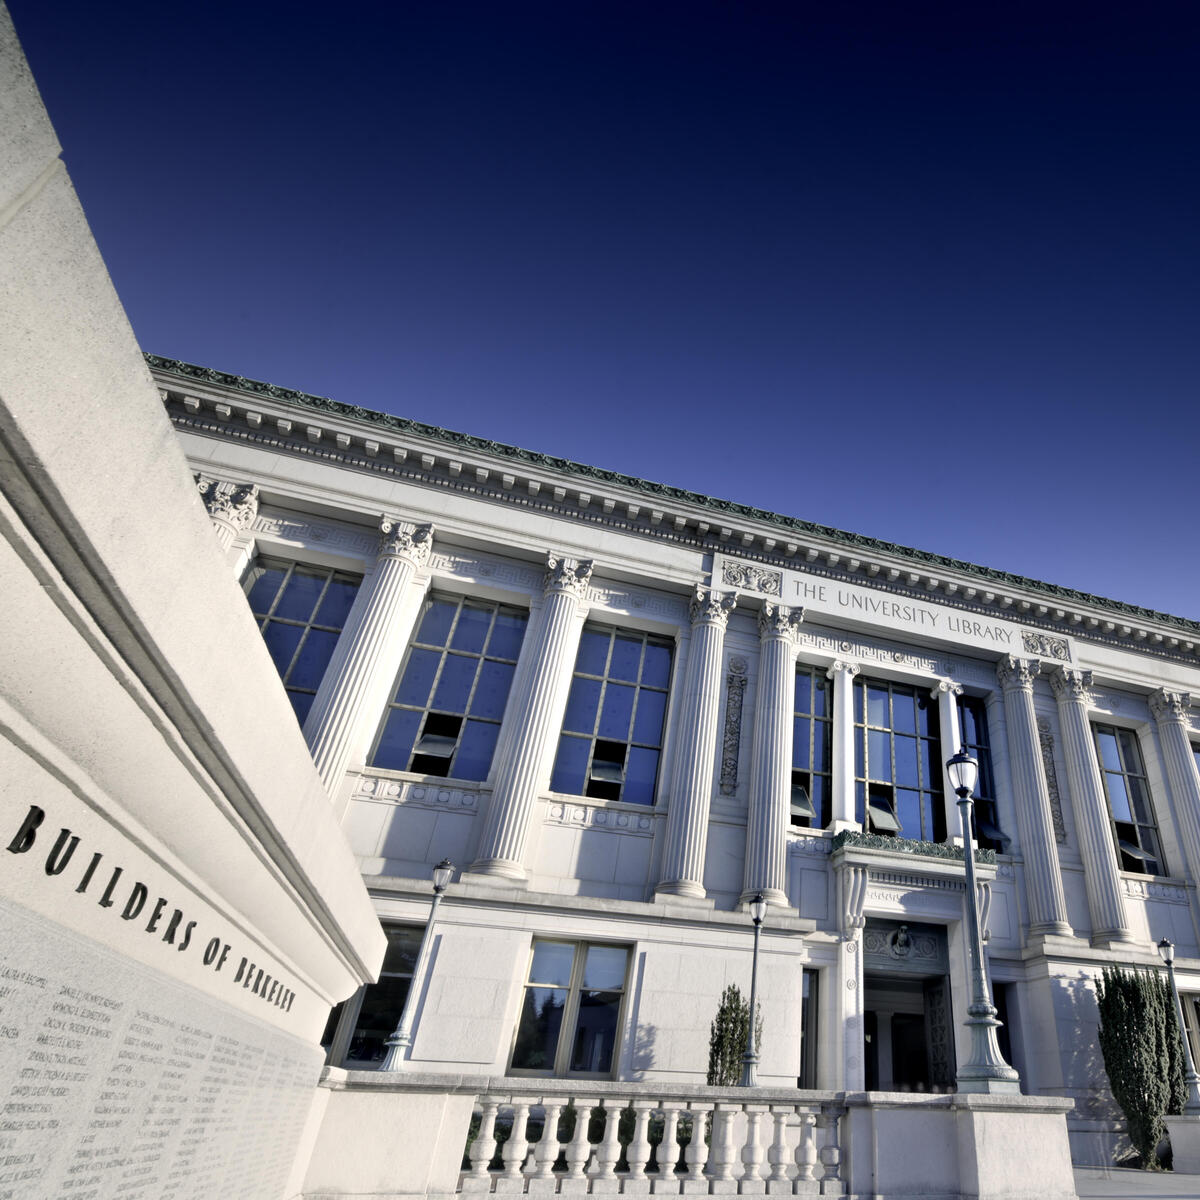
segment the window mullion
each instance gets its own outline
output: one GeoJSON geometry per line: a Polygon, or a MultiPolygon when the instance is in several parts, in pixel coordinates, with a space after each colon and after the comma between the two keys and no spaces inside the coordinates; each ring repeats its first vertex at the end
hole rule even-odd
{"type": "MultiPolygon", "coordinates": [[[[555,1075],[561,1077],[569,1074],[570,1055],[574,1043],[579,1006],[579,997],[588,947],[587,943],[580,943],[576,946],[566,1005],[564,1010],[559,1043],[555,1059],[555,1075]]],[[[579,1119],[588,1119],[587,1115],[580,1112],[579,1119]]]]}

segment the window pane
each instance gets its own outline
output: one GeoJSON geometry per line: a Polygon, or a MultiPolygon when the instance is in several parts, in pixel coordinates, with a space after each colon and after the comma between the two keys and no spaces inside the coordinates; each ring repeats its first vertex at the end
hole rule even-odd
{"type": "Polygon", "coordinates": [[[325,587],[327,576],[325,572],[315,573],[303,568],[296,566],[275,608],[274,616],[308,622],[313,613],[325,587]]]}
{"type": "Polygon", "coordinates": [[[1136,776],[1131,776],[1126,780],[1134,817],[1141,825],[1154,825],[1153,815],[1150,808],[1148,790],[1143,778],[1136,776]]]}
{"type": "Polygon", "coordinates": [[[1118,734],[1126,771],[1141,774],[1143,770],[1140,752],[1137,742],[1136,736],[1132,731],[1121,729],[1118,734]]]}
{"type": "Polygon", "coordinates": [[[529,1070],[549,1070],[553,1068],[567,995],[566,990],[557,989],[526,987],[513,1057],[513,1068],[529,1070]]]}
{"type": "Polygon", "coordinates": [[[576,670],[588,674],[603,675],[605,671],[611,634],[590,629],[585,629],[582,635],[577,659],[576,670]]]}
{"type": "Polygon", "coordinates": [[[477,653],[482,653],[490,627],[493,610],[465,604],[461,608],[450,645],[455,649],[477,653]]]}
{"type": "Polygon", "coordinates": [[[325,672],[333,653],[339,634],[316,629],[310,629],[303,645],[301,652],[292,668],[287,680],[290,686],[316,690],[325,672]]]}
{"type": "Polygon", "coordinates": [[[255,564],[249,572],[247,581],[249,585],[247,596],[252,612],[261,616],[267,615],[287,571],[279,567],[255,564]]]}
{"type": "Polygon", "coordinates": [[[810,769],[810,720],[803,716],[799,716],[794,719],[793,730],[793,750],[792,765],[793,769],[810,769]]]}
{"type": "Polygon", "coordinates": [[[416,732],[422,718],[422,713],[403,709],[393,709],[389,714],[372,760],[372,765],[386,769],[407,770],[416,732]]]}
{"type": "Polygon", "coordinates": [[[661,744],[666,708],[667,696],[666,692],[656,692],[643,689],[639,693],[632,741],[657,746],[661,744]]]}
{"type": "Polygon", "coordinates": [[[395,698],[396,702],[425,708],[441,656],[436,652],[415,647],[410,653],[409,660],[395,698]]]}
{"type": "Polygon", "coordinates": [[[885,727],[890,726],[888,698],[889,698],[887,690],[874,686],[868,686],[866,690],[867,724],[885,727]]]}
{"type": "Polygon", "coordinates": [[[609,670],[610,677],[633,682],[638,681],[643,641],[624,636],[616,636],[614,642],[609,670]]]}
{"type": "Polygon", "coordinates": [[[864,740],[866,732],[860,729],[855,731],[855,776],[860,779],[865,777],[864,740]]]}
{"type": "Polygon", "coordinates": [[[589,740],[564,734],[560,738],[558,750],[551,783],[551,790],[574,795],[583,795],[584,791],[590,750],[589,740]]]}
{"type": "Polygon", "coordinates": [[[1106,770],[1121,771],[1121,766],[1115,734],[1108,730],[1096,729],[1096,738],[1102,763],[1106,770]]]}
{"type": "Polygon", "coordinates": [[[492,760],[500,726],[491,722],[467,721],[450,773],[453,778],[481,781],[486,779],[492,760]]]}
{"type": "Polygon", "coordinates": [[[652,804],[654,799],[654,792],[660,751],[638,747],[631,747],[628,753],[625,769],[625,780],[620,799],[629,803],[652,804]]]}
{"type": "Polygon", "coordinates": [[[937,736],[939,732],[939,727],[937,723],[937,708],[936,703],[928,694],[918,694],[916,698],[918,732],[924,736],[937,736]]]}
{"type": "Polygon", "coordinates": [[[810,713],[811,705],[812,675],[807,671],[800,671],[796,674],[794,693],[794,712],[805,714],[810,713]]]}
{"type": "Polygon", "coordinates": [[[575,732],[591,735],[594,731],[596,717],[602,685],[599,681],[576,676],[572,682],[563,727],[565,731],[575,732]]]}
{"type": "Polygon", "coordinates": [[[443,662],[442,673],[435,692],[431,707],[457,713],[464,713],[480,659],[452,654],[447,654],[443,662]]]}
{"type": "Polygon", "coordinates": [[[815,775],[811,777],[812,791],[811,796],[814,808],[818,815],[818,821],[822,828],[827,825],[830,817],[830,778],[820,775],[815,775]]]}
{"type": "Polygon", "coordinates": [[[347,1057],[355,1060],[373,1062],[383,1060],[386,1052],[385,1040],[397,1027],[411,982],[408,977],[386,977],[366,988],[347,1057]]]}
{"type": "Polygon", "coordinates": [[[868,730],[868,758],[870,779],[890,781],[892,777],[890,757],[890,737],[886,731],[868,730]]]}
{"type": "Polygon", "coordinates": [[[267,625],[263,633],[264,641],[280,675],[285,676],[305,630],[302,626],[286,625],[271,621],[267,625]]]}
{"type": "Polygon", "coordinates": [[[919,839],[923,837],[920,792],[900,789],[896,793],[896,814],[900,824],[902,835],[907,838],[919,839]]]}
{"type": "Polygon", "coordinates": [[[669,686],[671,661],[671,647],[648,642],[645,648],[641,682],[646,685],[665,689],[669,686]]]}
{"type": "Polygon", "coordinates": [[[310,693],[289,691],[287,696],[291,702],[299,724],[303,727],[316,695],[310,693]]]}
{"type": "Polygon", "coordinates": [[[471,703],[471,715],[500,720],[503,715],[515,667],[510,664],[485,661],[482,666],[471,703]]]}
{"type": "Polygon", "coordinates": [[[813,716],[828,716],[830,700],[830,682],[823,676],[819,675],[814,678],[813,716]]]}
{"type": "Polygon", "coordinates": [[[1106,773],[1105,777],[1113,818],[1118,821],[1133,821],[1133,816],[1123,776],[1118,774],[1106,773]]]}
{"type": "Polygon", "coordinates": [[[913,733],[917,732],[914,698],[908,691],[897,688],[893,693],[893,713],[894,729],[900,732],[913,733]]]}
{"type": "Polygon", "coordinates": [[[415,639],[417,642],[430,645],[445,646],[457,607],[455,602],[439,598],[432,598],[429,603],[415,639]]]}
{"type": "Polygon", "coordinates": [[[918,740],[914,737],[896,736],[894,740],[895,780],[899,786],[915,788],[919,786],[918,749],[918,740]]]}
{"type": "Polygon", "coordinates": [[[574,943],[557,942],[545,940],[536,940],[533,944],[533,951],[528,982],[566,988],[570,983],[575,951],[574,943]]]}
{"type": "Polygon", "coordinates": [[[525,614],[502,609],[497,612],[487,650],[488,656],[513,660],[518,658],[528,620],[525,614]]]}
{"type": "Polygon", "coordinates": [[[393,974],[397,973],[411,975],[414,970],[424,931],[421,927],[385,927],[388,942],[382,969],[383,974],[393,974]]]}
{"type": "Polygon", "coordinates": [[[823,721],[816,723],[813,734],[813,761],[812,766],[815,771],[829,771],[831,767],[831,723],[823,721]]]}
{"type": "Polygon", "coordinates": [[[628,950],[622,947],[593,945],[588,947],[583,976],[583,987],[589,989],[620,990],[624,987],[628,950]]]}
{"type": "Polygon", "coordinates": [[[608,739],[625,741],[629,736],[634,700],[636,688],[610,682],[606,688],[599,726],[599,736],[608,739]]]}
{"type": "Polygon", "coordinates": [[[596,991],[585,991],[580,994],[578,1019],[570,1063],[570,1071],[592,1073],[608,1073],[611,1069],[621,998],[619,993],[596,991]]]}
{"type": "Polygon", "coordinates": [[[315,623],[339,629],[343,628],[359,586],[358,581],[336,575],[329,583],[324,597],[317,612],[315,623]]]}
{"type": "MultiPolygon", "coordinates": [[[[940,759],[940,743],[929,739],[922,739],[920,743],[921,767],[923,773],[922,782],[926,788],[939,792],[943,791],[943,764],[940,759]]],[[[977,788],[977,795],[989,795],[993,794],[990,784],[990,767],[985,756],[980,758],[979,784],[977,788]],[[985,791],[982,785],[985,775],[990,786],[985,791]]]]}

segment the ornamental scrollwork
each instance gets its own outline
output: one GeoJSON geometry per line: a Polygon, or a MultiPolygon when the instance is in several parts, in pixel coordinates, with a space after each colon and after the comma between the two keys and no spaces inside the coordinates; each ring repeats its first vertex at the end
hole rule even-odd
{"type": "Polygon", "coordinates": [[[736,792],[744,695],[747,683],[747,663],[744,658],[736,657],[730,660],[727,678],[727,695],[723,736],[720,781],[720,791],[723,796],[733,796],[736,792]]]}
{"type": "Polygon", "coordinates": [[[782,596],[783,573],[754,565],[725,561],[722,570],[722,582],[726,585],[759,592],[766,595],[782,596]]]}
{"type": "MultiPolygon", "coordinates": [[[[954,844],[898,838],[856,830],[843,830],[833,838],[832,849],[834,853],[843,847],[874,849],[923,857],[960,861],[964,858],[962,847],[954,844]]],[[[975,852],[975,862],[983,864],[996,864],[996,854],[994,850],[977,848],[975,852]]]]}
{"type": "Polygon", "coordinates": [[[1004,689],[1032,690],[1035,678],[1040,674],[1041,664],[1036,660],[1025,660],[1013,655],[1006,655],[998,662],[996,670],[998,680],[1004,689]]]}
{"type": "Polygon", "coordinates": [[[557,555],[552,552],[547,555],[547,569],[545,575],[544,587],[547,595],[556,591],[568,594],[580,599],[584,598],[594,566],[593,560],[578,560],[557,555]]]}
{"type": "Polygon", "coordinates": [[[1062,662],[1070,661],[1070,651],[1068,641],[1064,638],[1055,638],[1040,632],[1022,630],[1022,641],[1025,652],[1062,662]]]}
{"type": "Polygon", "coordinates": [[[1173,692],[1161,687],[1149,696],[1150,710],[1156,721],[1173,721],[1180,722],[1187,726],[1189,722],[1191,702],[1191,694],[1184,692],[1173,692]]]}
{"type": "Polygon", "coordinates": [[[1087,704],[1091,702],[1091,691],[1093,675],[1092,671],[1059,666],[1050,673],[1050,684],[1058,698],[1087,704]]]}
{"type": "Polygon", "coordinates": [[[380,537],[378,553],[380,558],[391,557],[410,559],[417,567],[423,566],[428,560],[432,546],[433,528],[432,524],[416,524],[403,521],[385,514],[381,518],[379,527],[380,537]]]}
{"type": "Polygon", "coordinates": [[[1036,722],[1050,806],[1056,841],[1060,844],[1064,844],[1067,838],[1060,793],[1054,758],[1054,740],[1051,732],[1049,719],[1045,717],[1037,717],[1036,722]]]}
{"type": "Polygon", "coordinates": [[[732,593],[719,593],[698,585],[689,606],[689,614],[692,625],[703,621],[717,625],[722,628],[726,627],[729,615],[736,605],[736,595],[732,593]]]}
{"type": "Polygon", "coordinates": [[[196,474],[195,483],[211,519],[222,522],[240,532],[249,527],[257,516],[259,489],[257,485],[228,482],[196,474]]]}
{"type": "Polygon", "coordinates": [[[758,617],[758,626],[761,637],[780,636],[793,639],[804,617],[805,610],[799,607],[795,608],[769,603],[765,603],[758,617]]]}

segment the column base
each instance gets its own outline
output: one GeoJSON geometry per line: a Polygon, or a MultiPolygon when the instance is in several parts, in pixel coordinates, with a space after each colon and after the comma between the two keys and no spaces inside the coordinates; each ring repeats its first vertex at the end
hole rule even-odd
{"type": "Polygon", "coordinates": [[[686,880],[663,881],[655,886],[655,895],[697,900],[705,900],[707,895],[703,886],[695,881],[686,880]]]}
{"type": "Polygon", "coordinates": [[[494,885],[501,883],[524,887],[528,885],[528,878],[521,864],[508,860],[496,859],[474,861],[469,869],[460,875],[460,882],[488,883],[494,885]]]}
{"type": "Polygon", "coordinates": [[[1101,931],[1092,934],[1090,941],[1091,946],[1095,948],[1108,949],[1119,948],[1133,944],[1136,940],[1128,929],[1111,930],[1101,931]]]}
{"type": "Polygon", "coordinates": [[[744,890],[739,898],[739,910],[744,910],[753,899],[760,893],[768,904],[784,907],[790,907],[790,903],[786,893],[779,889],[773,888],[767,888],[761,889],[753,888],[744,890]]]}

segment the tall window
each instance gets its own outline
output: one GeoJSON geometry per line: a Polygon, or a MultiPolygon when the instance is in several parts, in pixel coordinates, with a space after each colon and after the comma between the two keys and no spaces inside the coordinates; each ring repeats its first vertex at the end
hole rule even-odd
{"type": "Polygon", "coordinates": [[[926,691],[891,682],[856,678],[854,706],[855,715],[856,795],[858,816],[868,830],[881,834],[914,839],[941,841],[946,837],[942,791],[942,761],[936,705],[926,691]]]}
{"type": "Polygon", "coordinates": [[[300,723],[304,723],[362,579],[359,575],[259,556],[246,574],[244,585],[249,602],[300,723]]]}
{"type": "Polygon", "coordinates": [[[800,1050],[801,1054],[800,1075],[797,1081],[797,1087],[812,1089],[817,1088],[817,1053],[819,1034],[818,1016],[819,1008],[819,970],[804,968],[802,974],[801,1037],[800,1050]]]}
{"type": "Polygon", "coordinates": [[[1200,1063],[1200,995],[1183,993],[1180,998],[1184,1014],[1184,1020],[1186,1031],[1194,1062],[1200,1063]]]}
{"type": "Polygon", "coordinates": [[[1154,875],[1165,873],[1144,767],[1136,735],[1132,730],[1093,723],[1092,727],[1118,855],[1123,870],[1154,875]]]}
{"type": "Polygon", "coordinates": [[[649,805],[653,803],[659,767],[672,658],[672,643],[667,639],[637,632],[587,625],[582,635],[551,783],[553,791],[649,805]]]}
{"type": "Polygon", "coordinates": [[[492,602],[433,595],[427,598],[423,614],[380,729],[370,762],[374,766],[477,781],[487,778],[527,622],[526,611],[492,602]]]}
{"type": "Polygon", "coordinates": [[[609,1076],[613,1072],[629,955],[626,947],[543,940],[534,940],[512,1059],[512,1071],[559,1075],[609,1076]]]}
{"type": "Polygon", "coordinates": [[[832,724],[830,710],[830,685],[823,671],[802,666],[796,673],[793,727],[793,755],[791,781],[791,822],[794,826],[827,828],[831,817],[832,724]]]}
{"type": "Polygon", "coordinates": [[[980,698],[963,696],[958,698],[958,713],[961,747],[979,762],[979,771],[974,806],[975,836],[982,846],[1004,853],[1010,841],[1001,829],[997,817],[994,779],[985,702],[980,698]]]}

